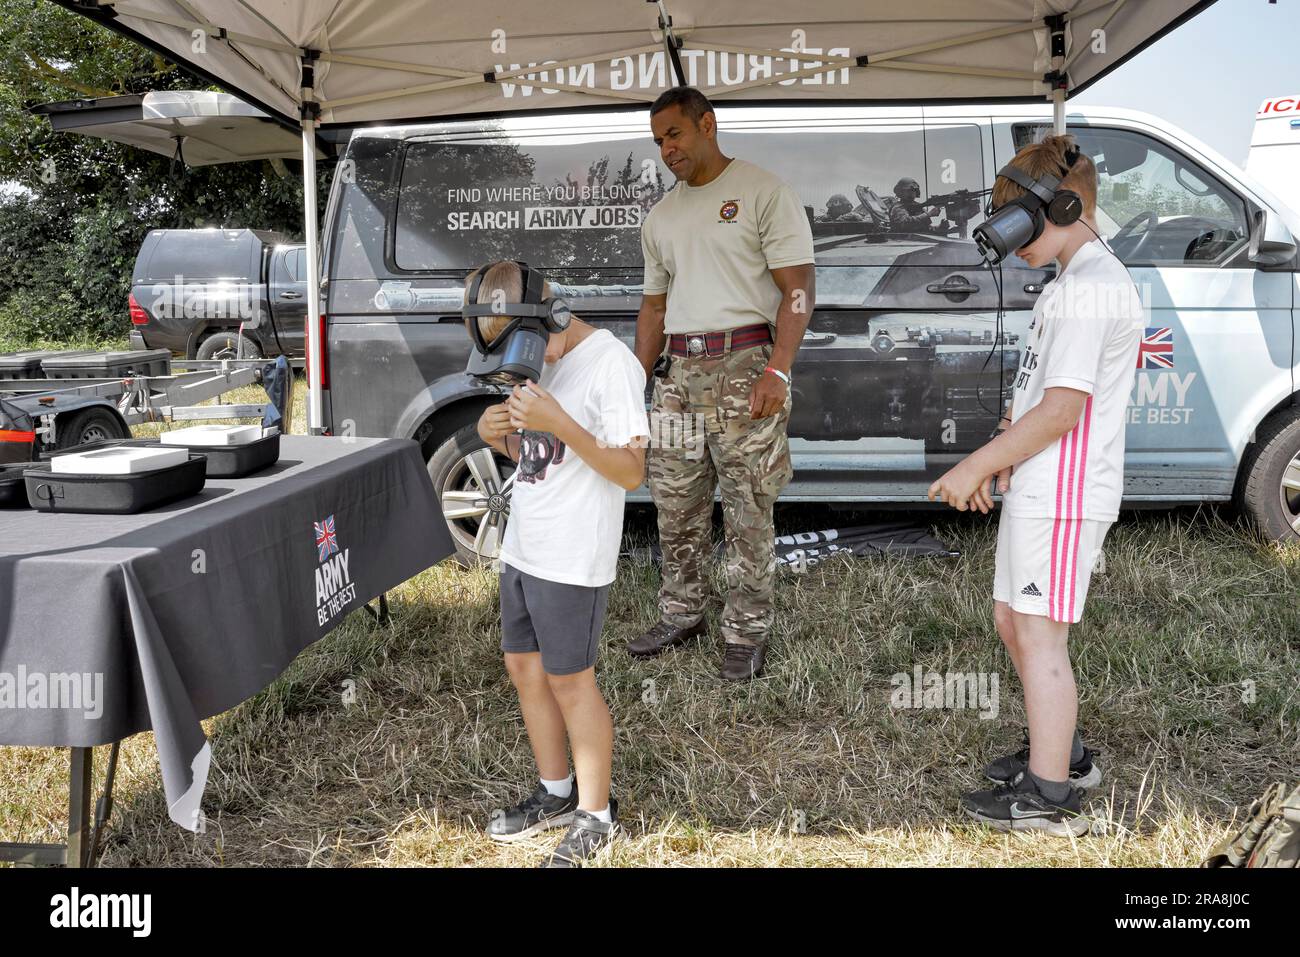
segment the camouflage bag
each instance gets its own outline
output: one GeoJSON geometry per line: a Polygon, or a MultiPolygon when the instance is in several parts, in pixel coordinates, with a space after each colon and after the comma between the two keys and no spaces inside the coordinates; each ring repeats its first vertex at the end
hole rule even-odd
{"type": "Polygon", "coordinates": [[[1288,795],[1283,783],[1276,783],[1251,805],[1245,825],[1239,832],[1217,845],[1202,866],[1206,868],[1232,867],[1237,868],[1300,868],[1300,786],[1295,787],[1288,795]]]}

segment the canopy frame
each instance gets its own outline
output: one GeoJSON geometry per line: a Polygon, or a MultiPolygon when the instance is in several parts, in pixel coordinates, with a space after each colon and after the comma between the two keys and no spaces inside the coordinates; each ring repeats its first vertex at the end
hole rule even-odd
{"type": "MultiPolygon", "coordinates": [[[[1058,91],[1068,91],[1068,68],[1087,47],[1081,44],[1065,61],[1064,30],[1067,23],[1110,7],[1102,26],[1109,25],[1128,0],[1096,0],[1066,13],[1054,14],[1038,20],[954,36],[936,41],[875,53],[861,53],[845,57],[822,54],[814,65],[764,76],[738,84],[712,87],[701,91],[716,100],[741,91],[825,73],[832,84],[838,70],[902,69],[917,72],[978,77],[990,77],[1043,82],[1049,86],[1049,98],[1058,101],[1058,91]],[[937,52],[1044,28],[1050,29],[1053,46],[1053,69],[1045,75],[1023,70],[962,67],[903,59],[921,54],[937,52]]],[[[689,29],[680,34],[674,31],[666,0],[650,0],[659,8],[658,42],[573,58],[562,61],[504,71],[476,71],[314,50],[233,31],[196,14],[193,19],[152,12],[118,0],[94,0],[95,6],[148,22],[204,34],[229,45],[236,54],[240,43],[315,61],[348,64],[401,73],[413,73],[444,77],[441,82],[401,87],[351,97],[317,100],[320,109],[394,100],[473,84],[493,84],[516,79],[520,88],[555,90],[644,102],[652,101],[652,96],[617,90],[582,87],[555,80],[529,79],[539,72],[547,72],[596,59],[609,59],[664,50],[667,67],[681,84],[685,80],[680,58],[681,51],[733,53],[787,60],[799,52],[689,41],[689,29]]],[[[182,0],[177,0],[189,11],[194,9],[182,0]]],[[[270,83],[275,81],[261,70],[270,83]]]]}

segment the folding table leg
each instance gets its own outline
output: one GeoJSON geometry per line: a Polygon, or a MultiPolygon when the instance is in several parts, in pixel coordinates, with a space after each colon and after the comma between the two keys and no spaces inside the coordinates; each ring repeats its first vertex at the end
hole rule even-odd
{"type": "Polygon", "coordinates": [[[378,595],[378,609],[372,608],[368,603],[362,606],[366,612],[370,614],[379,625],[387,625],[391,624],[391,618],[386,593],[378,595]]]}
{"type": "Polygon", "coordinates": [[[93,827],[89,847],[88,866],[93,866],[98,858],[103,828],[111,814],[112,806],[112,793],[117,766],[121,741],[113,742],[108,760],[104,790],[102,795],[96,802],[93,827]]]}
{"type": "Polygon", "coordinates": [[[93,748],[75,748],[70,748],[69,826],[66,865],[70,867],[89,867],[92,774],[93,770],[93,748]]]}

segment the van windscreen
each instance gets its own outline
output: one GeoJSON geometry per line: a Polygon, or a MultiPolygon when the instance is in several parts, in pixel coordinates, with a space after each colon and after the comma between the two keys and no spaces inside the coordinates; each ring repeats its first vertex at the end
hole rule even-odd
{"type": "Polygon", "coordinates": [[[656,162],[655,147],[648,137],[600,142],[531,142],[525,147],[514,142],[412,142],[406,150],[398,199],[394,248],[395,263],[401,270],[470,269],[486,261],[504,258],[522,259],[539,268],[554,271],[625,271],[641,267],[640,227],[647,211],[663,196],[665,170],[656,162]]]}

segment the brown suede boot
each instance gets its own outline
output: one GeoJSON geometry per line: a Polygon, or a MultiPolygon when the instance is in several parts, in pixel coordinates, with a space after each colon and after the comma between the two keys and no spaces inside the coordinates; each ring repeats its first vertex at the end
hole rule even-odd
{"type": "Polygon", "coordinates": [[[763,645],[748,645],[740,643],[728,642],[725,646],[724,656],[721,668],[721,677],[725,680],[736,681],[747,680],[758,677],[762,671],[765,653],[763,645]]]}
{"type": "Polygon", "coordinates": [[[682,629],[662,620],[641,636],[629,642],[626,648],[633,657],[654,657],[671,647],[682,644],[691,638],[704,634],[706,630],[706,624],[703,618],[695,624],[682,629]]]}

